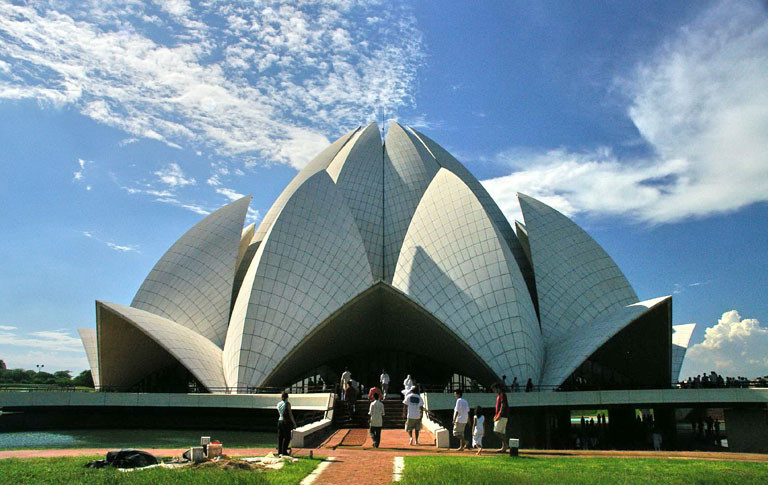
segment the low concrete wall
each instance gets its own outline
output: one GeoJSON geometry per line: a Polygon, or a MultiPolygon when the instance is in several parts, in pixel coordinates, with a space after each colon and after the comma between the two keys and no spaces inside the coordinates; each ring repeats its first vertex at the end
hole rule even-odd
{"type": "Polygon", "coordinates": [[[450,448],[450,431],[433,421],[425,414],[422,419],[422,425],[431,432],[435,437],[436,448],[450,448]]]}
{"type": "Polygon", "coordinates": [[[291,437],[291,448],[303,448],[314,434],[322,432],[331,426],[332,420],[330,419],[325,418],[292,430],[291,437]]]}
{"type": "MultiPolygon", "coordinates": [[[[0,408],[59,407],[75,406],[80,407],[121,407],[192,407],[258,409],[273,409],[280,400],[280,394],[254,394],[248,395],[214,394],[142,393],[81,392],[37,392],[9,391],[0,393],[0,408]]],[[[289,396],[292,406],[296,411],[326,411],[333,406],[333,393],[317,393],[315,394],[297,394],[289,396]]]]}

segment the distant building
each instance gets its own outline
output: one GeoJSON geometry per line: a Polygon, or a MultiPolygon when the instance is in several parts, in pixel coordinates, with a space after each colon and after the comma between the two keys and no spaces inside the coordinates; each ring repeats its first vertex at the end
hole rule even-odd
{"type": "Polygon", "coordinates": [[[478,180],[448,152],[418,131],[392,123],[383,144],[376,123],[346,133],[316,157],[290,182],[258,225],[243,226],[251,198],[246,196],[212,213],[184,234],[162,257],[140,287],[130,306],[96,301],[97,330],[80,330],[96,386],[124,388],[192,379],[206,389],[242,392],[255,387],[285,387],[304,379],[333,384],[346,365],[362,383],[375,383],[383,367],[396,379],[409,373],[423,384],[444,385],[457,373],[485,386],[506,376],[524,384],[530,378],[539,389],[667,387],[677,376],[687,339],[677,339],[673,361],[672,296],[640,301],[621,270],[592,237],[559,212],[530,196],[516,194],[525,220],[512,226],[478,180]]]}

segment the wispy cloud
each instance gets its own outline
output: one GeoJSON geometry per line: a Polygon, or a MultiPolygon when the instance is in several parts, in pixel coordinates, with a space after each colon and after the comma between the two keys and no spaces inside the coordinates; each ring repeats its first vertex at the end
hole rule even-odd
{"type": "Polygon", "coordinates": [[[324,133],[335,133],[373,118],[378,109],[394,114],[401,106],[412,105],[417,70],[424,59],[422,39],[408,6],[381,0],[278,1],[259,6],[250,2],[189,2],[178,0],[151,3],[123,0],[107,4],[98,0],[68,3],[0,4],[0,67],[0,99],[33,99],[56,106],[71,106],[97,121],[123,130],[133,138],[155,139],[173,146],[209,146],[223,155],[249,155],[265,162],[287,163],[299,168],[328,143],[324,133]]]}
{"type": "Polygon", "coordinates": [[[18,328],[14,326],[0,325],[0,330],[4,331],[8,331],[15,330],[18,328]]]}
{"type": "Polygon", "coordinates": [[[205,208],[199,205],[183,202],[179,200],[174,197],[159,197],[153,200],[157,202],[173,205],[193,212],[199,214],[203,215],[207,215],[211,213],[211,210],[205,208]]]}
{"type": "Polygon", "coordinates": [[[637,221],[664,223],[736,210],[753,203],[768,200],[768,97],[768,19],[765,9],[756,2],[722,2],[687,26],[619,84],[629,97],[628,114],[645,142],[653,148],[655,155],[641,161],[618,158],[609,147],[579,153],[565,148],[532,153],[514,149],[498,154],[494,160],[515,167],[509,175],[483,182],[510,218],[520,217],[514,192],[521,191],[551,204],[568,215],[579,213],[628,216],[637,221]]]}
{"type": "Polygon", "coordinates": [[[35,369],[35,366],[41,364],[45,366],[42,370],[49,372],[54,372],[60,370],[70,370],[75,375],[89,367],[85,352],[81,345],[81,350],[78,354],[73,350],[59,351],[48,348],[44,350],[36,350],[30,347],[10,346],[3,346],[3,359],[9,368],[35,369]]]}
{"type": "Polygon", "coordinates": [[[196,180],[191,177],[186,177],[178,163],[172,162],[162,169],[155,172],[154,173],[162,183],[174,188],[179,187],[183,187],[189,185],[196,185],[196,180]]]}
{"type": "Polygon", "coordinates": [[[19,347],[29,347],[41,350],[48,350],[78,352],[82,352],[83,348],[80,339],[70,335],[68,331],[63,330],[31,332],[23,335],[13,331],[16,327],[12,327],[8,329],[0,329],[0,345],[5,345],[19,347]]]}
{"type": "Polygon", "coordinates": [[[713,281],[708,280],[706,281],[696,282],[684,284],[679,283],[675,283],[672,293],[675,294],[679,294],[690,288],[695,288],[708,285],[713,281]]]}
{"type": "Polygon", "coordinates": [[[81,234],[85,237],[93,240],[105,245],[109,248],[116,251],[125,253],[126,252],[136,252],[140,253],[139,246],[133,245],[119,244],[108,240],[104,240],[94,235],[92,231],[81,231],[81,234]]]}
{"type": "Polygon", "coordinates": [[[119,142],[119,146],[122,147],[135,143],[139,141],[139,139],[134,137],[129,137],[131,138],[126,138],[122,140],[119,142]]]}
{"type": "MultiPolygon", "coordinates": [[[[84,183],[84,177],[86,165],[93,162],[85,160],[81,158],[77,160],[79,168],[73,174],[73,182],[84,183]]],[[[85,189],[89,192],[93,187],[89,184],[84,184],[85,189]]]]}

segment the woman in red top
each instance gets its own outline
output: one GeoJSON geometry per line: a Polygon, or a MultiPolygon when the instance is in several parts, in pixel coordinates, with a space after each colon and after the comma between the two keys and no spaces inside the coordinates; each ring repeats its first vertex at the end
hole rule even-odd
{"type": "Polygon", "coordinates": [[[502,446],[498,451],[502,453],[506,452],[507,448],[506,433],[508,410],[509,408],[506,394],[501,386],[498,383],[494,384],[493,388],[497,394],[494,419],[494,425],[493,429],[495,434],[501,439],[502,446]]]}

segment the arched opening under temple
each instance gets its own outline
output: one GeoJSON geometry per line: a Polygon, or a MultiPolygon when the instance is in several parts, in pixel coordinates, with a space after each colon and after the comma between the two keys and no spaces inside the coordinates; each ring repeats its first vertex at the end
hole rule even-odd
{"type": "Polygon", "coordinates": [[[368,387],[377,383],[383,368],[391,377],[390,391],[402,389],[402,381],[409,373],[415,382],[427,387],[446,386],[455,373],[467,376],[486,386],[500,379],[498,375],[461,339],[441,322],[398,290],[385,283],[380,282],[359,295],[324,321],[285,357],[265,381],[266,386],[287,386],[308,376],[321,375],[327,386],[333,389],[345,367],[352,373],[352,377],[368,387]]]}

